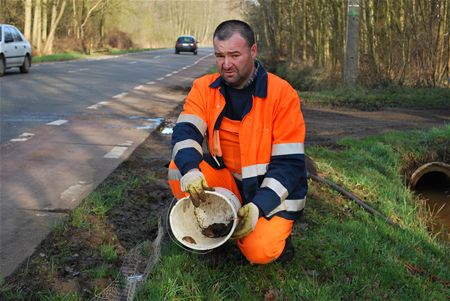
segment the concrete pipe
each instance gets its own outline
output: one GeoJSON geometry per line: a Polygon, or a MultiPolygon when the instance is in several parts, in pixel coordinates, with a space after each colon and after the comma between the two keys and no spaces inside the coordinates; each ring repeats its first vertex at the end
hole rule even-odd
{"type": "Polygon", "coordinates": [[[415,189],[417,184],[422,177],[427,174],[432,172],[441,174],[449,179],[450,179],[450,165],[442,162],[429,162],[419,167],[411,176],[410,181],[410,185],[411,189],[415,189]]]}

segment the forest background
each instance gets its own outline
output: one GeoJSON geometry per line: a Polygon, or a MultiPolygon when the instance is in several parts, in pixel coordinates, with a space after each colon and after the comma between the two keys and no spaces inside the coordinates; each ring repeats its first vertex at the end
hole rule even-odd
{"type": "MultiPolygon", "coordinates": [[[[177,36],[183,34],[195,35],[203,47],[212,45],[211,37],[214,29],[221,21],[232,18],[243,19],[249,22],[255,30],[262,58],[269,69],[289,79],[295,87],[301,90],[314,90],[341,84],[344,72],[347,19],[348,12],[353,13],[347,0],[232,0],[224,1],[202,0],[195,1],[121,0],[0,0],[0,23],[12,24],[18,27],[32,43],[35,56],[56,53],[76,51],[89,54],[110,48],[121,49],[173,47],[177,36]]],[[[431,87],[450,87],[450,5],[448,0],[351,0],[358,4],[357,17],[359,22],[357,31],[358,83],[373,88],[392,86],[431,87]]]]}

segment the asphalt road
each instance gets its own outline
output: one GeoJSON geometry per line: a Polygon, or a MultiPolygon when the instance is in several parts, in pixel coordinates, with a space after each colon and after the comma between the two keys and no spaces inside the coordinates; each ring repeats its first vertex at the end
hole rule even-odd
{"type": "Polygon", "coordinates": [[[69,116],[79,112],[83,108],[88,107],[115,96],[120,97],[122,93],[141,85],[151,82],[157,82],[164,79],[169,80],[166,76],[189,67],[202,57],[213,52],[212,48],[200,48],[197,55],[189,53],[174,54],[173,49],[166,49],[130,54],[52,63],[42,63],[33,65],[29,74],[21,74],[17,68],[9,69],[3,78],[0,78],[0,143],[13,139],[24,133],[30,132],[31,128],[56,120],[65,119],[69,116]]]}
{"type": "Polygon", "coordinates": [[[29,74],[21,74],[14,70],[0,79],[1,91],[0,111],[2,144],[0,142],[0,280],[11,273],[32,254],[35,248],[48,233],[55,223],[59,222],[88,195],[156,129],[170,112],[178,109],[194,79],[210,71],[215,64],[211,49],[201,49],[197,55],[187,54],[175,55],[171,49],[143,53],[76,61],[35,65],[29,74]]]}

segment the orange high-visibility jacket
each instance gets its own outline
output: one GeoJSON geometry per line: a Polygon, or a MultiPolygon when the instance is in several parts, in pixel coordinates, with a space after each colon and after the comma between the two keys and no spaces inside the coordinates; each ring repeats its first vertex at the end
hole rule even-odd
{"type": "MultiPolygon", "coordinates": [[[[300,100],[298,95],[288,82],[260,68],[256,80],[256,87],[251,104],[240,123],[239,138],[242,170],[241,174],[234,174],[236,181],[242,181],[242,189],[241,193],[245,203],[250,201],[256,204],[267,218],[276,215],[290,219],[295,219],[300,211],[304,208],[307,189],[307,184],[304,151],[305,127],[303,116],[300,109],[300,100]]],[[[208,150],[211,156],[216,159],[220,155],[220,145],[216,145],[221,118],[221,114],[225,106],[226,101],[221,90],[222,78],[217,74],[209,74],[194,81],[193,86],[187,97],[183,110],[178,119],[172,135],[172,142],[173,148],[172,157],[179,171],[169,170],[169,179],[178,179],[192,168],[198,168],[199,164],[204,158],[202,146],[203,138],[207,137],[208,150]]]]}

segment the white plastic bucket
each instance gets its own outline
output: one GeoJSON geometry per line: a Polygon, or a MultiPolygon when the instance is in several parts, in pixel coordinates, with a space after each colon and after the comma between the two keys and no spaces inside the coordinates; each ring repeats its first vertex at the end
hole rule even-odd
{"type": "Polygon", "coordinates": [[[172,232],[177,241],[188,248],[196,250],[208,250],[216,248],[225,243],[231,236],[237,224],[237,212],[241,206],[239,199],[229,190],[221,187],[214,187],[215,191],[205,191],[208,195],[208,200],[201,203],[199,207],[195,208],[188,197],[178,200],[171,210],[169,217],[169,221],[172,232]],[[213,224],[223,224],[227,226],[222,230],[226,231],[225,235],[217,237],[209,237],[205,235],[213,224]]]}

